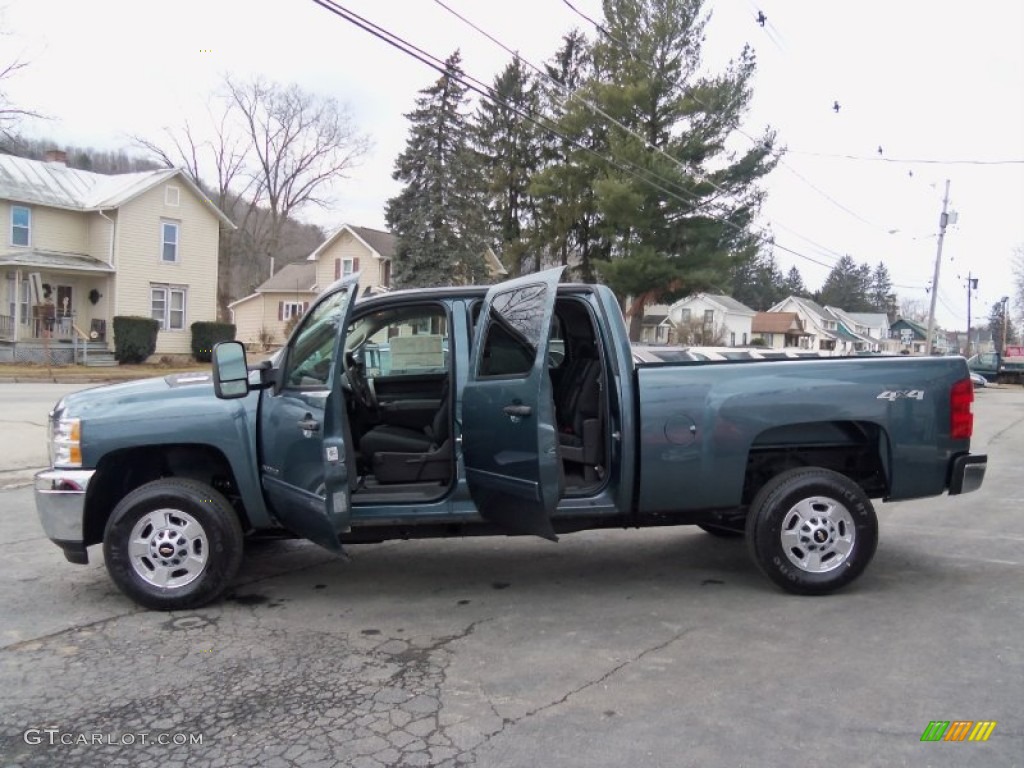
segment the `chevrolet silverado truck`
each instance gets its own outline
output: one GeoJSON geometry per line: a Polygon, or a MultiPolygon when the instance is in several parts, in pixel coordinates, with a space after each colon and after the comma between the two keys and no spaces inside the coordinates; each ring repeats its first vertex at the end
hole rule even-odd
{"type": "Polygon", "coordinates": [[[215,347],[212,370],[88,389],[60,399],[50,416],[51,467],[36,476],[35,499],[44,530],[72,563],[88,563],[87,547],[101,544],[108,574],[122,591],[144,607],[166,610],[196,607],[217,599],[233,582],[248,535],[302,536],[338,554],[344,546],[399,538],[523,534],[547,538],[587,529],[696,525],[719,537],[745,536],[752,559],[772,582],[795,594],[825,594],[848,584],[864,571],[876,550],[878,527],[872,499],[900,500],[973,491],[982,484],[987,456],[971,454],[973,390],[964,358],[853,358],[636,364],[615,295],[605,286],[560,284],[560,270],[548,270],[489,287],[426,288],[357,298],[358,275],[335,282],[309,309],[278,356],[250,368],[242,344],[228,341],[215,347]]]}

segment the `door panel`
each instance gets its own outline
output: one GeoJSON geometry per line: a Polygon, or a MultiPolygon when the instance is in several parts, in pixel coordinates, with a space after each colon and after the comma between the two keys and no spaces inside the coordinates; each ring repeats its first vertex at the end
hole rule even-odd
{"type": "Polygon", "coordinates": [[[358,274],[343,281],[312,308],[293,337],[283,359],[279,391],[266,391],[261,398],[259,422],[259,440],[261,480],[269,506],[278,520],[289,530],[333,551],[340,551],[339,534],[348,528],[350,520],[350,500],[349,483],[356,478],[349,466],[353,455],[340,383],[344,334],[354,302],[349,299],[357,288],[358,274]]]}
{"type": "Polygon", "coordinates": [[[547,356],[557,285],[562,271],[561,267],[503,283],[489,289],[480,314],[467,383],[463,392],[463,450],[468,488],[482,516],[513,532],[535,534],[555,541],[556,537],[549,519],[564,490],[550,378],[547,369],[547,356]]]}

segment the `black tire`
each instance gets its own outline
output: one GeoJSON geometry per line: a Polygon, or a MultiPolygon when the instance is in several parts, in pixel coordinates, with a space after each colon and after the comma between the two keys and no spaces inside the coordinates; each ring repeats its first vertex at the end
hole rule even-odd
{"type": "Polygon", "coordinates": [[[746,539],[751,556],[765,575],[788,592],[805,595],[821,595],[840,589],[854,580],[864,571],[875,553],[878,537],[877,518],[872,504],[861,488],[847,477],[831,470],[813,467],[789,470],[777,475],[760,490],[752,502],[746,525],[746,539]]]}
{"type": "Polygon", "coordinates": [[[140,605],[155,610],[192,609],[210,603],[222,594],[237,573],[243,555],[243,532],[235,511],[223,495],[203,483],[182,478],[168,478],[151,482],[132,491],[116,506],[106,525],[103,548],[107,572],[120,590],[140,605]]]}
{"type": "Polygon", "coordinates": [[[744,529],[710,524],[698,523],[697,526],[704,531],[716,537],[726,539],[736,539],[744,536],[744,529]]]}

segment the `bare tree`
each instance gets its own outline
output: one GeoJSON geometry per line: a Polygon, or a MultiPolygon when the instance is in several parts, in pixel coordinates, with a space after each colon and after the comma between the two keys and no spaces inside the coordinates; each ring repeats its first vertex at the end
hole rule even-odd
{"type": "Polygon", "coordinates": [[[17,144],[17,138],[14,132],[21,120],[27,117],[39,118],[43,116],[39,113],[30,109],[20,107],[12,102],[4,87],[4,83],[17,75],[19,71],[28,66],[28,62],[20,57],[16,57],[8,62],[0,62],[0,141],[17,144]]]}
{"type": "MultiPolygon", "coordinates": [[[[368,139],[356,130],[349,112],[335,100],[310,94],[293,85],[284,86],[259,78],[243,82],[225,76],[223,90],[211,100],[208,125],[198,126],[188,123],[166,130],[162,142],[136,137],[135,142],[151,152],[169,167],[181,167],[239,229],[233,231],[222,227],[220,244],[221,262],[218,284],[218,302],[226,318],[228,302],[266,280],[268,260],[276,256],[284,264],[282,238],[286,229],[296,227],[293,217],[307,205],[328,206],[333,185],[367,152],[368,139]]],[[[307,234],[299,232],[299,240],[308,240],[307,234]]]]}
{"type": "Polygon", "coordinates": [[[1024,314],[1024,242],[1015,246],[1012,250],[1011,262],[1014,276],[1014,289],[1013,302],[1019,313],[1024,314]]]}
{"type": "Polygon", "coordinates": [[[899,316],[903,318],[911,320],[918,323],[922,323],[926,324],[928,319],[928,310],[924,302],[918,299],[913,299],[903,298],[899,304],[899,316]]]}
{"type": "Polygon", "coordinates": [[[728,331],[724,324],[715,325],[706,323],[700,318],[695,318],[685,322],[679,322],[675,324],[678,342],[683,345],[700,346],[724,346],[728,331]]]}
{"type": "Polygon", "coordinates": [[[228,100],[238,115],[255,160],[246,173],[260,191],[259,201],[266,205],[270,217],[265,247],[268,256],[276,254],[283,222],[307,205],[328,206],[333,183],[347,175],[369,149],[369,139],[357,130],[349,110],[333,98],[314,95],[294,85],[282,86],[259,77],[243,82],[227,76],[224,82],[228,100]]]}

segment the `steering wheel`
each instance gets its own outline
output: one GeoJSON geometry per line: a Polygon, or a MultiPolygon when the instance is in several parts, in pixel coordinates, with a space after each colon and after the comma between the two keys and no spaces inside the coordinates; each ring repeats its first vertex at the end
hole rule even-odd
{"type": "Polygon", "coordinates": [[[378,404],[373,386],[366,374],[365,364],[352,352],[347,352],[344,356],[346,378],[356,399],[367,409],[374,410],[378,409],[378,404]]]}

